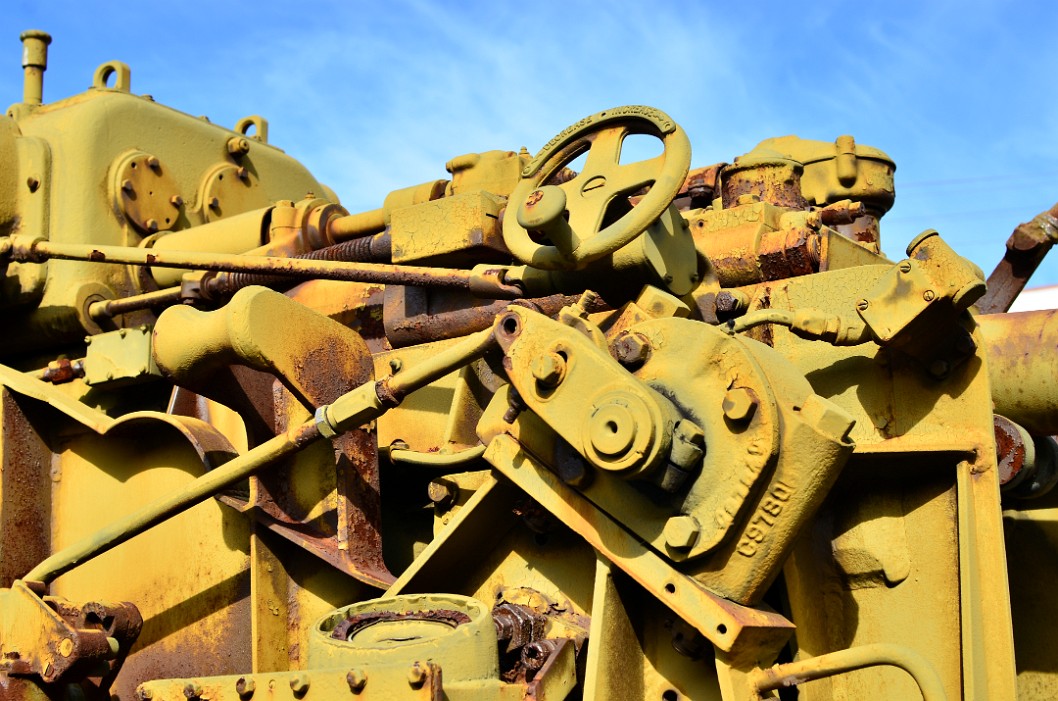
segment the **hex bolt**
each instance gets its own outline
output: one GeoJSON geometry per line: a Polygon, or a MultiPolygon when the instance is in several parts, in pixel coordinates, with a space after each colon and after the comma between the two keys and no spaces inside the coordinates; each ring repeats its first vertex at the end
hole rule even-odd
{"type": "Polygon", "coordinates": [[[705,444],[705,438],[703,429],[693,422],[685,419],[676,422],[674,433],[678,440],[695,446],[699,448],[704,448],[705,444]]]}
{"type": "Polygon", "coordinates": [[[428,487],[428,493],[430,499],[438,509],[446,510],[454,504],[458,496],[458,489],[446,480],[436,480],[431,482],[428,487]]]}
{"type": "Polygon", "coordinates": [[[663,534],[667,545],[674,549],[686,550],[692,548],[699,537],[700,529],[698,521],[693,516],[681,515],[669,518],[664,528],[663,534]]]}
{"type": "Polygon", "coordinates": [[[538,383],[546,387],[557,387],[562,381],[566,367],[566,361],[562,356],[552,350],[536,357],[531,361],[530,368],[532,374],[538,383]]]}
{"type": "Polygon", "coordinates": [[[365,688],[367,681],[367,676],[361,669],[352,669],[347,673],[346,678],[347,683],[351,692],[358,695],[365,688]]]}
{"type": "Polygon", "coordinates": [[[233,155],[241,155],[247,153],[250,148],[250,142],[245,138],[236,136],[228,139],[226,146],[228,152],[233,155]]]}
{"type": "Polygon", "coordinates": [[[254,679],[248,679],[244,677],[240,677],[235,684],[235,688],[238,695],[244,699],[253,696],[256,689],[256,685],[254,679]]]}
{"type": "Polygon", "coordinates": [[[645,361],[650,351],[650,345],[642,335],[635,333],[631,333],[623,335],[617,339],[612,348],[612,353],[619,362],[625,365],[634,365],[645,361]]]}
{"type": "Polygon", "coordinates": [[[131,194],[134,190],[134,186],[132,180],[127,178],[121,181],[121,189],[127,193],[131,194]]]}
{"type": "Polygon", "coordinates": [[[309,676],[303,673],[299,673],[290,679],[290,687],[293,693],[298,696],[304,695],[308,691],[309,685],[309,676]]]}
{"type": "Polygon", "coordinates": [[[196,699],[201,698],[203,691],[202,686],[196,682],[189,682],[184,686],[183,693],[187,699],[196,699]]]}
{"type": "Polygon", "coordinates": [[[184,203],[183,198],[178,195],[174,195],[170,197],[169,201],[172,206],[176,208],[180,208],[184,203]]]}
{"type": "Polygon", "coordinates": [[[427,671],[423,665],[418,661],[409,666],[407,677],[409,685],[414,689],[419,689],[424,685],[427,675],[427,671]]]}
{"type": "Polygon", "coordinates": [[[752,417],[757,407],[758,401],[752,390],[745,388],[731,388],[725,394],[722,404],[724,415],[730,420],[736,422],[748,422],[752,417]]]}

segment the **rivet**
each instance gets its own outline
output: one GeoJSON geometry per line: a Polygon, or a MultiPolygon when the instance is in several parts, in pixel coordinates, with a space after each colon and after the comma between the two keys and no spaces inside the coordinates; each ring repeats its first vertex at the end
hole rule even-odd
{"type": "Polygon", "coordinates": [[[302,695],[307,692],[309,685],[309,677],[305,674],[298,674],[290,679],[290,687],[295,695],[302,695]]]}
{"type": "Polygon", "coordinates": [[[241,677],[236,681],[235,688],[238,695],[243,698],[248,698],[252,696],[256,689],[256,685],[254,679],[248,679],[244,677],[241,677]]]}
{"type": "Polygon", "coordinates": [[[348,672],[346,676],[347,683],[351,692],[358,694],[363,690],[367,682],[367,676],[362,670],[354,669],[348,672]]]}
{"type": "Polygon", "coordinates": [[[420,662],[414,662],[409,668],[407,678],[410,686],[415,689],[421,688],[425,682],[427,674],[426,670],[420,662]]]}

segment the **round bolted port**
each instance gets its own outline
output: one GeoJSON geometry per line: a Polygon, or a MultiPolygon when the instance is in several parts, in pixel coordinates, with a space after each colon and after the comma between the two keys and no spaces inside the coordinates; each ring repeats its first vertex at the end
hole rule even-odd
{"type": "Polygon", "coordinates": [[[724,415],[730,420],[736,422],[748,422],[752,417],[757,407],[758,400],[752,390],[745,388],[731,388],[725,394],[722,404],[724,415]]]}
{"type": "Polygon", "coordinates": [[[600,407],[591,415],[589,433],[591,442],[595,450],[606,456],[617,456],[626,453],[631,447],[634,441],[636,428],[634,417],[626,407],[611,403],[600,407]]]}
{"type": "Polygon", "coordinates": [[[673,549],[687,550],[693,547],[699,537],[700,527],[698,521],[693,516],[679,515],[668,519],[663,532],[666,544],[673,549]]]}
{"type": "Polygon", "coordinates": [[[556,387],[561,383],[565,373],[566,365],[565,358],[557,352],[551,351],[531,359],[530,369],[537,382],[546,387],[556,387]]]}

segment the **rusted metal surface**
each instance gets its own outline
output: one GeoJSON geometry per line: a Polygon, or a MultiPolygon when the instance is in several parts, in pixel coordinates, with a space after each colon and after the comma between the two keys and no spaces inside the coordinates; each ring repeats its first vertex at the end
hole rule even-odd
{"type": "Polygon", "coordinates": [[[233,273],[246,272],[288,276],[294,278],[312,278],[401,285],[436,287],[469,288],[473,273],[463,270],[367,263],[346,263],[338,261],[223,254],[207,254],[190,252],[60,243],[35,239],[10,247],[9,252],[15,260],[33,262],[57,259],[171,268],[201,269],[233,273]]]}
{"type": "MultiPolygon", "coordinates": [[[[465,298],[431,294],[419,289],[391,287],[386,290],[384,310],[384,323],[387,337],[394,348],[463,336],[489,327],[502,312],[512,304],[525,307],[553,317],[563,308],[576,302],[580,296],[559,294],[542,297],[503,301],[477,305],[465,298]]],[[[595,297],[589,308],[590,313],[612,310],[611,306],[601,297],[595,297]]]]}
{"type": "Polygon", "coordinates": [[[1012,487],[1017,486],[1025,476],[1021,472],[1026,466],[1026,450],[1025,435],[1023,431],[1007,418],[996,415],[995,420],[995,436],[1001,485],[1012,487]]]}
{"type": "Polygon", "coordinates": [[[1004,257],[987,279],[987,291],[975,306],[981,313],[990,314],[1008,311],[1014,301],[1023,289],[1046,255],[1058,240],[1058,203],[1049,210],[1038,215],[1030,221],[1017,226],[1007,241],[1004,257]]]}
{"type": "MultiPolygon", "coordinates": [[[[343,242],[317,250],[291,256],[291,259],[302,260],[375,263],[388,261],[390,256],[389,236],[385,234],[375,236],[359,238],[343,242]]],[[[222,272],[205,278],[202,283],[203,292],[210,297],[217,297],[232,293],[244,287],[252,285],[275,286],[290,285],[294,283],[289,276],[264,273],[236,272],[228,273],[222,272]]]]}

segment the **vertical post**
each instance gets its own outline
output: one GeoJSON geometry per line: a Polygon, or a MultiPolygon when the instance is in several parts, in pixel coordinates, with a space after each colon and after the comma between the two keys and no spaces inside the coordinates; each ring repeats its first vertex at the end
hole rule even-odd
{"type": "Polygon", "coordinates": [[[19,35],[23,45],[22,65],[24,70],[24,84],[23,103],[31,105],[41,105],[43,100],[43,75],[47,65],[47,48],[52,39],[48,33],[37,30],[28,30],[19,35]]]}

